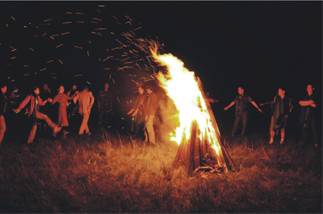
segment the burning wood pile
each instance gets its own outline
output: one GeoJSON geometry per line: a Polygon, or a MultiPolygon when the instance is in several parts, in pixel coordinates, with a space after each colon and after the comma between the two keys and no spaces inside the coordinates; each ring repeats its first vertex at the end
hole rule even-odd
{"type": "Polygon", "coordinates": [[[179,124],[175,131],[170,134],[170,140],[176,142],[179,146],[174,164],[175,166],[182,165],[186,168],[187,172],[191,175],[195,173],[208,171],[209,172],[226,172],[234,169],[234,164],[221,141],[221,138],[217,123],[209,103],[202,87],[201,82],[194,72],[190,71],[185,67],[183,62],[171,54],[159,54],[157,46],[154,46],[151,50],[152,57],[157,64],[165,68],[165,71],[160,71],[157,75],[157,79],[160,85],[164,90],[169,98],[173,101],[178,111],[177,115],[179,124]]]}

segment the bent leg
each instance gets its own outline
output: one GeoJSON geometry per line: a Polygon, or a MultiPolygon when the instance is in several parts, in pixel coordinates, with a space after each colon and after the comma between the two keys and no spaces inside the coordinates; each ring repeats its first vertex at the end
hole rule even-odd
{"type": "Polygon", "coordinates": [[[33,143],[36,136],[37,128],[37,124],[34,124],[32,127],[28,137],[27,142],[29,144],[33,143]]]}
{"type": "Polygon", "coordinates": [[[40,112],[36,112],[36,119],[42,120],[46,122],[47,123],[49,127],[53,129],[57,127],[57,124],[52,121],[48,116],[40,112]]]}

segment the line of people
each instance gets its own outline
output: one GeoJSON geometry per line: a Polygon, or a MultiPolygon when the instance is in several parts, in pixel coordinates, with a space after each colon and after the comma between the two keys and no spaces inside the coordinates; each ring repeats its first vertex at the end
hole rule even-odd
{"type": "Polygon", "coordinates": [[[154,87],[148,85],[144,86],[140,85],[138,89],[137,97],[132,107],[127,114],[131,119],[131,133],[136,136],[140,135],[140,133],[144,133],[143,139],[147,142],[151,144],[156,144],[156,136],[154,126],[154,120],[159,106],[158,102],[158,98],[153,90],[154,87]]]}
{"type": "MultiPolygon", "coordinates": [[[[54,136],[62,131],[64,135],[68,133],[70,122],[77,114],[82,118],[79,124],[78,135],[91,134],[88,124],[95,99],[93,93],[86,84],[80,92],[75,84],[66,94],[64,85],[60,85],[56,96],[52,97],[48,86],[43,88],[42,100],[40,93],[40,87],[34,87],[31,93],[25,97],[18,107],[13,109],[16,114],[26,109],[25,113],[32,122],[32,126],[27,139],[28,144],[34,142],[35,138],[40,122],[44,122],[51,129],[54,136]],[[50,103],[53,105],[58,103],[58,114],[57,123],[53,121],[48,112],[40,108],[50,103]]],[[[249,96],[245,93],[245,89],[240,86],[237,89],[237,97],[223,109],[226,111],[235,105],[235,117],[232,130],[232,137],[237,134],[238,129],[240,129],[240,136],[245,136],[249,115],[248,110],[250,105],[260,112],[263,112],[261,107],[268,105],[271,107],[272,111],[269,129],[269,144],[273,144],[275,136],[280,134],[280,143],[283,144],[286,138],[286,129],[288,118],[294,107],[293,103],[291,98],[287,97],[286,91],[283,87],[278,88],[277,93],[271,101],[263,103],[259,105],[249,96]]],[[[158,109],[158,98],[153,86],[145,85],[139,85],[138,89],[136,101],[132,104],[132,108],[127,113],[131,120],[131,133],[138,136],[141,132],[144,134],[143,138],[151,144],[156,144],[156,136],[154,128],[154,122],[158,109]]],[[[297,103],[301,107],[300,120],[302,139],[307,139],[310,131],[315,145],[318,145],[318,137],[316,128],[314,110],[317,106],[313,95],[314,91],[312,84],[308,84],[306,88],[306,96],[297,103]]],[[[105,83],[102,91],[99,92],[97,101],[98,111],[98,121],[101,126],[106,119],[107,115],[112,109],[111,102],[112,98],[109,91],[109,84],[105,83]]],[[[8,106],[9,100],[7,93],[8,89],[6,83],[0,86],[1,91],[0,98],[0,144],[2,143],[6,132],[6,114],[9,110],[8,106]]]]}
{"type": "MultiPolygon", "coordinates": [[[[280,144],[284,144],[286,136],[286,129],[288,118],[290,114],[293,110],[294,106],[291,98],[286,96],[286,89],[282,87],[278,87],[277,93],[271,101],[260,104],[261,107],[268,105],[271,107],[271,116],[269,128],[269,144],[273,144],[275,136],[279,134],[280,136],[280,144]]],[[[306,86],[306,94],[304,98],[298,101],[297,105],[298,104],[301,109],[300,113],[299,122],[301,134],[301,138],[304,142],[304,140],[308,139],[310,132],[315,146],[318,146],[318,137],[316,128],[316,124],[314,111],[317,106],[314,96],[314,89],[311,83],[306,86]]],[[[235,136],[239,127],[241,130],[240,135],[241,137],[245,136],[245,133],[247,126],[249,116],[248,109],[249,103],[258,111],[262,113],[263,112],[254,100],[249,96],[245,94],[245,89],[240,86],[237,89],[237,95],[235,99],[223,108],[226,111],[235,105],[235,117],[234,121],[231,135],[235,136]]]]}
{"type": "MultiPolygon", "coordinates": [[[[65,93],[65,89],[63,85],[59,86],[57,95],[53,98],[45,95],[47,99],[42,99],[40,95],[40,88],[37,86],[32,89],[32,93],[28,94],[13,111],[18,114],[25,109],[25,115],[31,120],[32,126],[27,139],[27,143],[33,143],[35,139],[40,122],[44,122],[51,128],[53,136],[55,136],[63,130],[64,134],[68,134],[67,128],[69,125],[69,119],[67,109],[70,104],[75,106],[73,110],[77,109],[78,113],[82,118],[78,133],[80,135],[86,134],[89,135],[91,134],[88,124],[91,111],[95,99],[88,86],[84,86],[82,90],[78,91],[75,86],[67,93],[65,93]],[[59,106],[57,123],[52,120],[47,114],[41,111],[41,107],[47,104],[57,104],[59,106]]],[[[8,88],[6,84],[1,85],[0,106],[0,144],[2,143],[6,132],[7,123],[6,122],[6,115],[9,110],[9,99],[7,95],[8,88]]]]}

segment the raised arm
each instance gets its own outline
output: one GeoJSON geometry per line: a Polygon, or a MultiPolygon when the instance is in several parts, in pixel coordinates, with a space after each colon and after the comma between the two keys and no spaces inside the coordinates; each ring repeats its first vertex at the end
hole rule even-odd
{"type": "Polygon", "coordinates": [[[231,108],[231,107],[235,105],[235,101],[230,102],[226,107],[224,107],[225,112],[226,111],[231,108]]]}

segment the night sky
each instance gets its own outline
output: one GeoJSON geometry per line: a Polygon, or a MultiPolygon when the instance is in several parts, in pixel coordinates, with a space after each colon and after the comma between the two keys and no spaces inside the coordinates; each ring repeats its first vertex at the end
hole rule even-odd
{"type": "MultiPolygon", "coordinates": [[[[1,18],[13,14],[17,17],[33,17],[54,16],[72,8],[84,11],[88,11],[100,4],[104,4],[112,13],[105,15],[118,14],[129,15],[143,26],[142,34],[152,37],[156,37],[165,44],[165,49],[182,59],[189,68],[194,71],[201,77],[205,87],[212,97],[219,99],[221,108],[235,97],[235,87],[240,84],[244,85],[248,93],[260,103],[272,99],[278,86],[282,85],[286,88],[289,95],[297,100],[304,95],[305,85],[309,82],[313,83],[320,98],[321,76],[322,71],[321,62],[321,37],[322,23],[321,2],[248,2],[228,2],[224,3],[216,2],[195,3],[191,2],[184,3],[180,2],[174,3],[169,2],[151,3],[143,2],[139,3],[127,2],[111,3],[107,2],[95,3],[29,3],[10,3],[1,3],[1,18]]],[[[71,57],[68,64],[80,64],[80,59],[71,57]]],[[[103,68],[97,66],[94,70],[103,68]]],[[[95,66],[94,62],[89,64],[95,66]]]]}
{"type": "Polygon", "coordinates": [[[166,43],[168,49],[182,59],[189,67],[201,75],[210,90],[215,90],[216,94],[223,95],[228,94],[223,90],[231,92],[238,84],[244,84],[251,94],[259,98],[271,96],[278,85],[282,85],[291,90],[293,95],[299,93],[307,82],[313,82],[317,88],[321,85],[321,14],[321,8],[320,3],[295,3],[290,2],[280,3],[276,2],[256,3],[237,2],[225,3],[183,3],[171,4],[167,3],[137,4],[126,7],[129,13],[133,12],[134,16],[143,22],[148,32],[158,35],[160,39],[166,43]]]}

